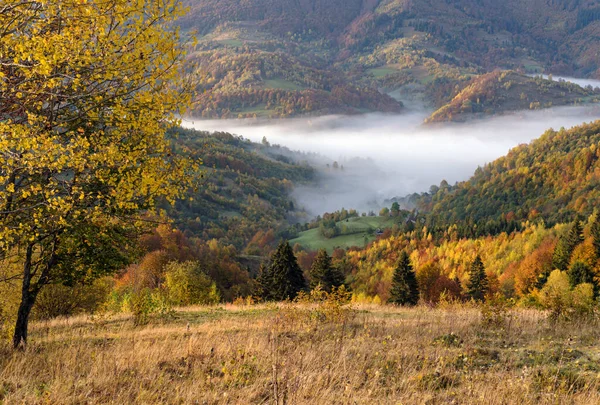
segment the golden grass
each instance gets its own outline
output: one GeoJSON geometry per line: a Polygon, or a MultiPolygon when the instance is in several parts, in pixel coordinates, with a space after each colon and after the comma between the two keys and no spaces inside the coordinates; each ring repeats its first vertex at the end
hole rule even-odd
{"type": "Polygon", "coordinates": [[[311,305],[269,305],[242,307],[229,305],[217,308],[186,308],[177,310],[174,318],[153,320],[148,326],[136,327],[130,318],[122,315],[102,318],[80,317],[32,324],[30,344],[25,352],[12,352],[7,344],[0,348],[0,402],[11,403],[93,404],[98,403],[131,404],[165,403],[172,404],[268,403],[311,404],[339,403],[346,404],[595,404],[600,403],[599,327],[595,321],[550,325],[542,313],[535,311],[513,311],[501,314],[499,322],[485,325],[477,308],[459,307],[443,309],[360,306],[350,311],[311,305]]]}

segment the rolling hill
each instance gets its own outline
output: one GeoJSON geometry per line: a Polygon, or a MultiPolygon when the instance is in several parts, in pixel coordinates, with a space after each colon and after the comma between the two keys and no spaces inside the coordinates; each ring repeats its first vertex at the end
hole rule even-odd
{"type": "Polygon", "coordinates": [[[563,105],[576,105],[591,101],[598,102],[600,98],[600,89],[585,89],[575,84],[564,81],[555,81],[538,77],[533,78],[510,71],[497,71],[476,77],[447,104],[433,113],[426,121],[427,123],[454,121],[464,121],[469,118],[494,115],[513,111],[528,110],[534,110],[563,105]]]}
{"type": "MultiPolygon", "coordinates": [[[[348,0],[291,0],[186,0],[190,12],[179,22],[184,30],[196,30],[199,34],[198,44],[189,53],[198,73],[199,108],[193,113],[203,117],[285,117],[304,114],[357,113],[372,111],[399,112],[402,105],[386,94],[393,94],[405,101],[417,96],[436,108],[443,108],[480,76],[498,70],[514,70],[523,74],[545,73],[600,78],[598,55],[600,48],[600,2],[572,0],[509,0],[502,2],[487,0],[348,0]]],[[[572,100],[555,94],[552,101],[554,105],[569,104],[572,100]]],[[[530,100],[541,100],[545,96],[531,87],[530,100]]]]}

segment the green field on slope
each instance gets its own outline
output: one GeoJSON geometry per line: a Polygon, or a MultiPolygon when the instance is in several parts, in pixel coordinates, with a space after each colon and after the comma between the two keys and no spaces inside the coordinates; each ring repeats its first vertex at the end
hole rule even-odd
{"type": "Polygon", "coordinates": [[[341,235],[328,239],[323,236],[318,228],[299,233],[299,237],[290,241],[292,246],[297,243],[306,249],[311,250],[326,249],[330,254],[335,248],[364,247],[366,238],[367,243],[375,240],[377,229],[385,230],[392,227],[399,220],[391,217],[365,217],[351,218],[337,223],[338,228],[345,226],[347,234],[341,235]]]}

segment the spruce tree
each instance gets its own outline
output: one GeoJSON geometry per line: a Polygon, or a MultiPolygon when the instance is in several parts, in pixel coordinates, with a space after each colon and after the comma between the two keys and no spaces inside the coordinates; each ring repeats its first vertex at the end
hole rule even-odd
{"type": "Polygon", "coordinates": [[[568,235],[569,246],[572,246],[572,250],[584,241],[583,231],[583,227],[581,222],[578,218],[574,222],[572,227],[568,235]]]}
{"type": "Polygon", "coordinates": [[[323,290],[330,292],[334,288],[340,287],[344,281],[344,275],[336,268],[333,265],[330,257],[325,249],[320,249],[313,262],[310,271],[310,288],[313,289],[320,285],[323,290]]]}
{"type": "Polygon", "coordinates": [[[287,241],[282,241],[278,246],[271,258],[269,266],[265,269],[262,283],[263,287],[268,289],[268,291],[263,291],[263,298],[278,301],[289,299],[294,299],[300,291],[306,288],[306,282],[304,276],[291,247],[287,241]]]}
{"type": "Polygon", "coordinates": [[[583,230],[580,220],[578,219],[574,221],[574,222],[570,230],[567,235],[563,235],[559,240],[554,252],[552,265],[553,264],[554,268],[564,271],[568,269],[572,254],[576,247],[584,241],[583,230]]]}
{"type": "Polygon", "coordinates": [[[594,285],[594,293],[597,294],[598,287],[595,279],[595,275],[593,270],[590,266],[585,263],[580,261],[576,261],[569,269],[567,273],[571,287],[575,287],[580,284],[584,283],[588,283],[594,285]]]}
{"type": "Polygon", "coordinates": [[[484,301],[486,293],[488,292],[488,281],[484,266],[480,256],[478,254],[477,256],[471,265],[469,272],[469,279],[466,286],[467,290],[466,292],[468,297],[476,301],[484,301]]]}
{"type": "Polygon", "coordinates": [[[600,213],[598,213],[595,220],[592,225],[591,230],[591,232],[592,240],[597,260],[598,259],[600,259],[600,213]]]}
{"type": "Polygon", "coordinates": [[[271,292],[273,289],[273,279],[272,274],[267,267],[263,264],[261,264],[259,270],[258,275],[256,279],[256,290],[255,294],[264,300],[269,301],[273,299],[271,292]]]}
{"type": "Polygon", "coordinates": [[[408,305],[413,306],[417,304],[419,299],[419,289],[415,273],[413,270],[408,254],[403,250],[394,273],[390,294],[389,302],[399,305],[408,305]]]}

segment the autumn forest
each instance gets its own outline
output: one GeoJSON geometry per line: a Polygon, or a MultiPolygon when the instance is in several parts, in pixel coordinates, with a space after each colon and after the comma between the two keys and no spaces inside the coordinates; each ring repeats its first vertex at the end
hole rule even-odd
{"type": "Polygon", "coordinates": [[[0,403],[36,403],[374,403],[599,404],[600,246],[600,5],[597,1],[387,0],[167,0],[161,1],[89,0],[46,1],[0,0],[0,403]]]}

